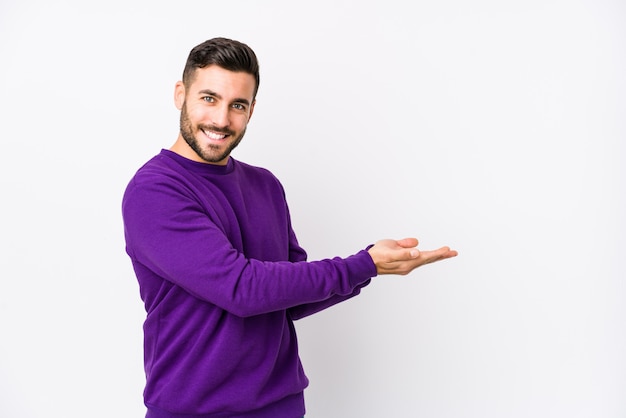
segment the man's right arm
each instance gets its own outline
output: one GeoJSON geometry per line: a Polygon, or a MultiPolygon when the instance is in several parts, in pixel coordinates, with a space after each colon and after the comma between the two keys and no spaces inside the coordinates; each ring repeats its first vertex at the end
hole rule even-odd
{"type": "Polygon", "coordinates": [[[191,196],[182,195],[179,186],[163,180],[159,182],[149,181],[132,181],[126,191],[123,202],[123,214],[127,251],[134,264],[142,266],[139,270],[147,273],[138,280],[153,280],[158,277],[182,288],[199,299],[206,301],[238,316],[250,316],[287,309],[304,304],[321,302],[333,297],[352,295],[355,289],[376,275],[376,269],[369,254],[364,250],[345,258],[335,258],[316,261],[265,261],[246,257],[240,250],[236,249],[220,227],[213,222],[191,196]]]}

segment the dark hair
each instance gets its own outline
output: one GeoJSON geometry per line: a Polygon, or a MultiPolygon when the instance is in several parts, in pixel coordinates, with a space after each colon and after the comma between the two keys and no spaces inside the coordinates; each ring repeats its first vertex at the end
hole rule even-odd
{"type": "Polygon", "coordinates": [[[254,76],[256,83],[253,97],[256,97],[260,82],[259,67],[257,58],[253,50],[247,45],[238,41],[225,38],[217,37],[206,41],[196,46],[190,52],[183,73],[183,83],[187,86],[192,83],[196,69],[205,67],[211,65],[216,65],[227,70],[237,72],[244,72],[254,76]]]}

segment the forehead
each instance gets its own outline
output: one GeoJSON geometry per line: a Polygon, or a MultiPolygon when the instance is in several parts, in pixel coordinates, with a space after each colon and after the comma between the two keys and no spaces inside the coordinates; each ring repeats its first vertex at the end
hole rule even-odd
{"type": "Polygon", "coordinates": [[[255,79],[253,75],[245,72],[234,72],[215,65],[211,65],[206,67],[196,69],[194,76],[188,88],[188,92],[192,94],[206,90],[210,90],[226,98],[233,96],[246,98],[252,102],[255,86],[255,79]]]}

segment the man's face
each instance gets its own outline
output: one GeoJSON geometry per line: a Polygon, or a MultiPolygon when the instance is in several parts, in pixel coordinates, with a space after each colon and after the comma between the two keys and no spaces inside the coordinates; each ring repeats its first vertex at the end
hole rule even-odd
{"type": "Polygon", "coordinates": [[[180,135],[189,147],[183,155],[193,160],[212,164],[225,165],[232,150],[239,144],[245,133],[247,124],[253,112],[255,81],[253,75],[242,72],[233,72],[214,65],[196,70],[195,77],[186,89],[182,82],[176,84],[175,97],[176,105],[181,110],[180,123],[180,135]]]}

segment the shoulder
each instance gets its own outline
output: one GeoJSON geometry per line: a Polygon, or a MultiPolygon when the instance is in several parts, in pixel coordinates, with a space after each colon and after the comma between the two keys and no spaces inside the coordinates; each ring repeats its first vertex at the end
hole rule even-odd
{"type": "Polygon", "coordinates": [[[278,186],[282,189],[281,181],[267,168],[256,166],[233,159],[233,162],[235,166],[235,171],[239,173],[240,177],[244,178],[248,182],[257,184],[262,183],[262,184],[278,186]]]}
{"type": "Polygon", "coordinates": [[[178,195],[185,192],[187,188],[188,180],[184,170],[177,168],[176,164],[168,158],[159,153],[149,160],[137,170],[128,183],[124,192],[123,201],[125,203],[131,200],[141,201],[145,202],[162,199],[164,195],[178,195]]]}
{"type": "Polygon", "coordinates": [[[252,165],[235,159],[231,157],[236,170],[238,170],[243,173],[257,175],[267,177],[272,177],[276,178],[272,172],[268,169],[263,167],[252,165]]]}
{"type": "Polygon", "coordinates": [[[184,182],[186,177],[188,177],[188,171],[183,169],[177,162],[163,153],[163,152],[154,156],[138,169],[130,180],[128,187],[136,186],[144,184],[148,184],[177,183],[184,182]]]}

